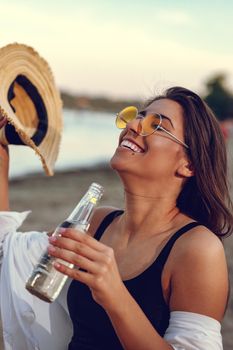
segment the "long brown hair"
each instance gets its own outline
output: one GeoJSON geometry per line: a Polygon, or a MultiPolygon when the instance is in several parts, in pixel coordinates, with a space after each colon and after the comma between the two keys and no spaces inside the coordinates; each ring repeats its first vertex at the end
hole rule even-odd
{"type": "Polygon", "coordinates": [[[147,102],[147,105],[157,100],[166,98],[174,101],[180,104],[183,109],[185,141],[189,146],[187,153],[190,160],[195,171],[195,175],[187,180],[177,200],[177,207],[184,213],[206,226],[217,235],[221,237],[231,234],[233,230],[233,206],[230,198],[227,175],[227,159],[225,142],[220,127],[219,123],[211,110],[205,102],[195,93],[183,87],[173,87],[166,90],[164,94],[156,97],[147,102]]]}

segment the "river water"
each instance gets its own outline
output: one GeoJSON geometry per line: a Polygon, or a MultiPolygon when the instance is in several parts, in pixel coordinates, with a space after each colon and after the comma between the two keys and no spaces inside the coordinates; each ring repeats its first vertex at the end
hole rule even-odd
{"type": "MultiPolygon", "coordinates": [[[[64,127],[62,135],[62,141],[60,147],[59,155],[55,166],[55,170],[66,170],[74,168],[90,167],[108,162],[114,152],[117,145],[120,132],[115,126],[115,115],[109,113],[89,111],[80,111],[64,110],[63,114],[64,120],[64,127]]],[[[23,146],[16,146],[10,145],[10,178],[20,177],[27,174],[34,173],[44,173],[39,158],[31,148],[23,146]]]]}

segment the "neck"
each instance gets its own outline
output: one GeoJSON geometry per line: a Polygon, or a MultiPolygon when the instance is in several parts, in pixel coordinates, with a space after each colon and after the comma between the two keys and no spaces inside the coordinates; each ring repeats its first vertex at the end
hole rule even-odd
{"type": "Polygon", "coordinates": [[[128,235],[141,236],[149,235],[153,235],[157,233],[162,233],[167,231],[174,226],[174,221],[180,212],[176,205],[176,196],[172,197],[168,197],[157,194],[142,194],[125,190],[125,197],[126,203],[125,212],[122,218],[122,227],[123,231],[128,235]]]}

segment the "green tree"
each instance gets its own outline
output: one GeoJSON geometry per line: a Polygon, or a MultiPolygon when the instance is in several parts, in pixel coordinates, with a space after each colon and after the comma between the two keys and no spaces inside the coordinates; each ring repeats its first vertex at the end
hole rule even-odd
{"type": "Polygon", "coordinates": [[[206,85],[207,89],[207,93],[204,99],[214,112],[218,119],[221,121],[231,118],[233,118],[233,95],[231,91],[229,89],[226,84],[226,75],[224,74],[218,74],[213,77],[207,81],[206,85]]]}

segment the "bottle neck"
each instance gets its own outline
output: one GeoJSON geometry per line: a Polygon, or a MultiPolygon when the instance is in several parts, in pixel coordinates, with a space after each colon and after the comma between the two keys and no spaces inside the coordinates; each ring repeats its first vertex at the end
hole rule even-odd
{"type": "Polygon", "coordinates": [[[96,205],[102,196],[103,192],[103,189],[100,185],[98,189],[97,184],[92,184],[86,193],[72,212],[66,220],[75,224],[75,222],[84,222],[82,223],[88,222],[93,209],[96,205]]]}
{"type": "Polygon", "coordinates": [[[91,214],[95,205],[95,203],[89,202],[85,202],[87,203],[83,203],[83,205],[79,205],[77,209],[73,215],[71,214],[67,219],[67,221],[73,223],[73,224],[77,223],[84,224],[88,222],[89,222],[91,214]]]}

